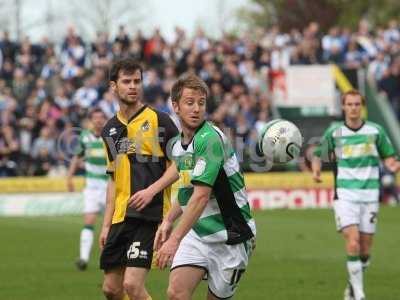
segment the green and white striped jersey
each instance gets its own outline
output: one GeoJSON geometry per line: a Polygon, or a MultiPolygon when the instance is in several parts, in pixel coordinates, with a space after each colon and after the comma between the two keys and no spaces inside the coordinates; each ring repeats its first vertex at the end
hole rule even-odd
{"type": "Polygon", "coordinates": [[[103,143],[101,136],[97,137],[95,135],[92,131],[88,130],[84,130],[80,135],[79,139],[80,147],[78,155],[79,156],[84,158],[85,168],[86,186],[92,188],[105,187],[107,183],[108,177],[106,173],[106,166],[107,166],[105,149],[103,143]]]}
{"type": "Polygon", "coordinates": [[[192,229],[200,239],[206,242],[225,242],[229,244],[236,244],[246,241],[256,234],[255,222],[251,214],[242,173],[240,172],[238,160],[233,149],[229,144],[225,135],[219,129],[208,122],[204,122],[197,130],[189,145],[182,145],[181,135],[177,136],[172,148],[172,155],[180,174],[178,190],[178,201],[184,211],[193,191],[193,185],[200,184],[212,187],[212,193],[204,211],[192,229]]]}
{"type": "Polygon", "coordinates": [[[321,142],[315,151],[315,155],[319,157],[324,161],[328,161],[333,152],[336,166],[335,175],[335,199],[338,199],[359,202],[375,202],[379,200],[379,190],[380,186],[379,175],[379,170],[380,160],[390,157],[395,155],[395,151],[385,131],[380,125],[367,121],[359,129],[351,129],[343,122],[335,122],[328,128],[324,134],[321,142]]]}

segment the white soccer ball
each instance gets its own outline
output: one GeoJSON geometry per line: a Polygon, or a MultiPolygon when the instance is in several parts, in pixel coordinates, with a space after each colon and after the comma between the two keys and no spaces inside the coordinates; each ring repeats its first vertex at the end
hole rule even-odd
{"type": "Polygon", "coordinates": [[[303,138],[300,131],[296,125],[289,121],[281,119],[276,119],[266,124],[259,137],[259,147],[263,155],[267,160],[277,164],[282,163],[286,163],[298,157],[300,154],[303,138]]]}

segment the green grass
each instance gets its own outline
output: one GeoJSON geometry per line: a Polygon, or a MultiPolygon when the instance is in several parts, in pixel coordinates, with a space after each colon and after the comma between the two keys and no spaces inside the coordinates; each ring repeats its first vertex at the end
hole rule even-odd
{"type": "MultiPolygon", "coordinates": [[[[335,300],[341,299],[346,280],[345,257],[343,241],[340,235],[336,234],[331,211],[325,210],[301,210],[295,211],[280,210],[255,213],[258,233],[257,247],[248,269],[242,279],[235,299],[269,299],[274,300],[303,299],[310,300],[314,299],[335,300]]],[[[81,226],[81,218],[76,216],[60,217],[18,218],[0,218],[0,300],[53,300],[102,299],[101,289],[102,275],[97,266],[99,252],[96,245],[92,260],[86,272],[77,272],[73,264],[78,252],[78,239],[81,226]]],[[[400,223],[400,208],[383,207],[380,213],[379,226],[372,254],[372,264],[366,274],[366,289],[368,300],[394,300],[400,298],[398,284],[400,265],[399,251],[400,241],[399,229],[400,223]]],[[[147,286],[154,300],[165,299],[168,271],[151,271],[147,286]]],[[[203,283],[193,299],[205,299],[206,283],[203,283]]]]}

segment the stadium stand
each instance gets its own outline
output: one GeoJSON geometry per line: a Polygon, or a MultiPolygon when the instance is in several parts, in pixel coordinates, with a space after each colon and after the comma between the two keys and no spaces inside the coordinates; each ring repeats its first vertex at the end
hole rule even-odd
{"type": "MultiPolygon", "coordinates": [[[[386,95],[397,117],[400,115],[400,31],[397,22],[391,21],[386,28],[370,28],[368,22],[360,21],[358,30],[352,32],[348,28],[333,27],[325,34],[320,32],[318,24],[312,23],[301,31],[296,29],[286,33],[280,31],[278,27],[262,29],[240,36],[226,34],[217,40],[207,37],[200,28],[191,39],[181,28],[176,28],[174,41],[168,43],[157,29],[150,37],[146,37],[139,31],[133,36],[121,26],[117,36],[112,38],[101,32],[93,42],[85,41],[73,27],[68,28],[66,35],[60,43],[54,44],[47,39],[35,44],[26,37],[19,41],[11,40],[7,32],[3,32],[0,42],[0,176],[65,175],[68,159],[68,147],[66,143],[73,128],[85,127],[85,116],[89,108],[98,105],[111,117],[118,109],[118,105],[107,85],[107,69],[113,60],[129,55],[141,61],[144,66],[144,95],[148,104],[167,112],[171,111],[168,96],[171,85],[179,74],[186,71],[195,71],[210,85],[211,93],[208,105],[209,118],[219,126],[242,138],[246,146],[256,144],[258,130],[273,117],[277,117],[272,101],[270,85],[271,73],[295,64],[305,65],[334,63],[345,70],[367,69],[368,82],[386,95]],[[62,134],[64,140],[60,143],[59,138],[62,134]]],[[[307,137],[318,136],[329,120],[308,118],[296,120],[306,129],[307,137]]]]}

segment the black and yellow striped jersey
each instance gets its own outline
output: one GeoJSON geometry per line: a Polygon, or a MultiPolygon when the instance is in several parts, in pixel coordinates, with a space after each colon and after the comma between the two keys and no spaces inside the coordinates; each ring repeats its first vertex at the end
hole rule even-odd
{"type": "Polygon", "coordinates": [[[112,220],[113,224],[124,221],[125,217],[131,217],[153,221],[160,221],[170,207],[170,197],[171,193],[170,188],[168,188],[156,195],[150,203],[140,212],[137,211],[133,208],[126,206],[131,195],[138,191],[146,188],[160,178],[166,169],[169,162],[167,154],[167,145],[169,140],[178,134],[178,129],[168,115],[165,113],[157,111],[145,105],[133,116],[128,120],[124,119],[119,112],[111,119],[107,123],[103,129],[102,135],[107,151],[107,173],[113,176],[115,183],[115,208],[112,220]]]}

